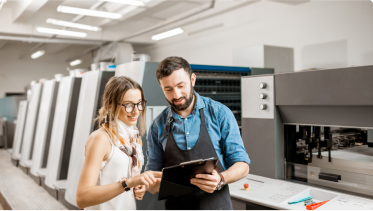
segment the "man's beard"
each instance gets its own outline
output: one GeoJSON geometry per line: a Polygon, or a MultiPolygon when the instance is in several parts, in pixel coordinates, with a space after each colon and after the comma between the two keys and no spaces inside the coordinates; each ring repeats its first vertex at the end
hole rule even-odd
{"type": "Polygon", "coordinates": [[[173,99],[171,102],[166,99],[173,109],[177,111],[182,111],[187,109],[191,104],[193,102],[194,90],[193,86],[191,86],[191,91],[189,95],[189,98],[186,97],[188,96],[184,96],[178,99],[173,99]],[[184,104],[176,105],[173,103],[175,101],[182,100],[180,99],[184,99],[187,101],[184,104]]]}

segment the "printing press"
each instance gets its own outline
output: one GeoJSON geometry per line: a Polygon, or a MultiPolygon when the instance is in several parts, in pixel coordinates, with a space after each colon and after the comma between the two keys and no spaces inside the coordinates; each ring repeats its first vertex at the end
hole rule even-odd
{"type": "Polygon", "coordinates": [[[343,68],[297,72],[279,74],[241,77],[242,99],[242,135],[245,147],[252,161],[250,167],[250,174],[268,178],[284,180],[300,184],[373,199],[373,86],[373,66],[343,68]]]}

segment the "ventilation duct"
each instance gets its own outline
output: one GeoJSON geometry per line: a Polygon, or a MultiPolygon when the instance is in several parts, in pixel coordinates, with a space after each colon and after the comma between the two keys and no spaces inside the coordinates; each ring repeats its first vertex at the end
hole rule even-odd
{"type": "Polygon", "coordinates": [[[131,57],[133,53],[133,48],[131,44],[127,43],[122,43],[114,42],[107,45],[100,47],[95,57],[93,62],[95,63],[99,63],[103,61],[110,62],[110,61],[114,61],[117,65],[125,63],[131,62],[131,57]]]}

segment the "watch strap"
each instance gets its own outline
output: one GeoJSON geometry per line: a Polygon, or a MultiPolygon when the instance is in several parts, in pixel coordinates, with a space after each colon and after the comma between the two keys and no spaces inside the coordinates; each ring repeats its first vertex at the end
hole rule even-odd
{"type": "Polygon", "coordinates": [[[127,182],[127,178],[122,178],[122,180],[121,178],[119,182],[121,183],[121,184],[124,190],[125,192],[126,190],[126,192],[130,190],[130,189],[127,185],[126,180],[127,182]]]}
{"type": "Polygon", "coordinates": [[[221,178],[221,181],[225,182],[225,180],[224,176],[220,173],[218,173],[221,178]]]}
{"type": "Polygon", "coordinates": [[[225,180],[224,176],[220,173],[218,173],[221,178],[221,180],[216,188],[216,190],[221,190],[225,184],[225,180]]]}

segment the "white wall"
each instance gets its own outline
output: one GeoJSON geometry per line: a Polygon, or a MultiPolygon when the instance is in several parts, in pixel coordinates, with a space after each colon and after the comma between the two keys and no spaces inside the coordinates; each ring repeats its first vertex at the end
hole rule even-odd
{"type": "Polygon", "coordinates": [[[62,46],[62,47],[56,44],[52,45],[45,45],[46,54],[38,59],[31,59],[29,55],[21,60],[20,57],[23,53],[27,52],[37,44],[33,44],[18,42],[7,42],[4,47],[0,49],[0,98],[3,98],[5,92],[25,92],[24,87],[29,84],[33,80],[38,80],[41,78],[45,78],[50,79],[54,78],[54,74],[61,73],[68,76],[67,66],[71,69],[80,68],[85,68],[89,67],[91,63],[91,59],[89,54],[81,58],[84,62],[80,65],[72,68],[65,60],[84,51],[86,49],[90,46],[62,46]]]}
{"type": "Polygon", "coordinates": [[[369,0],[340,1],[330,0],[328,1],[314,1],[297,4],[268,1],[262,1],[253,3],[242,1],[218,1],[215,9],[199,16],[189,23],[184,22],[168,27],[167,29],[175,28],[181,26],[187,33],[160,41],[156,44],[135,49],[139,53],[147,53],[151,55],[153,61],[160,61],[169,56],[177,55],[183,57],[194,64],[232,65],[232,49],[259,45],[263,44],[268,45],[294,47],[294,63],[295,70],[299,70],[311,68],[326,68],[348,66],[368,65],[373,64],[373,3],[369,0]],[[243,6],[226,11],[222,8],[242,3],[243,6]],[[201,30],[212,27],[214,29],[198,32],[197,28],[201,30]],[[214,14],[217,10],[220,14],[214,14]]]}

